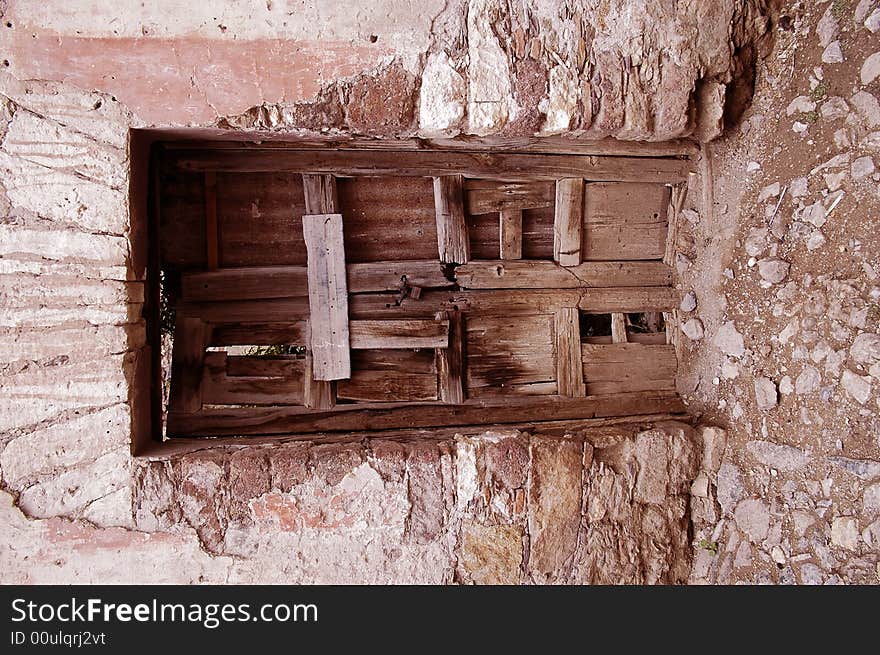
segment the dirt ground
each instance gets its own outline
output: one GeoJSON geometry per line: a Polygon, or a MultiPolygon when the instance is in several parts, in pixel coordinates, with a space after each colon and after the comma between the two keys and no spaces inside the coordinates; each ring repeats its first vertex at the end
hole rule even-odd
{"type": "Polygon", "coordinates": [[[878,419],[880,376],[880,278],[880,172],[880,109],[877,98],[880,87],[880,1],[787,2],[781,11],[773,52],[758,67],[754,100],[739,125],[704,149],[698,182],[691,186],[679,229],[677,263],[683,294],[693,290],[697,308],[679,313],[681,323],[679,388],[695,415],[728,429],[728,446],[723,464],[709,488],[703,527],[695,536],[694,582],[877,583],[880,573],[880,423],[878,419]]]}

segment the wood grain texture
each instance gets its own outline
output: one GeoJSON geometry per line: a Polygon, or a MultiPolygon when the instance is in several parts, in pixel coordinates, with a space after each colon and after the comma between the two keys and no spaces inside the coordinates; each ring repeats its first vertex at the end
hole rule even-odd
{"type": "Polygon", "coordinates": [[[584,183],[582,178],[567,178],[556,181],[554,232],[554,260],[562,266],[575,266],[581,263],[581,250],[584,204],[584,183]]]}
{"type": "Polygon", "coordinates": [[[631,260],[662,260],[666,251],[667,231],[667,215],[670,191],[668,187],[656,184],[638,183],[590,183],[585,186],[585,221],[582,246],[584,258],[598,260],[622,259],[631,260]]]}
{"type": "Polygon", "coordinates": [[[303,380],[304,360],[291,358],[284,360],[265,360],[261,366],[254,358],[228,358],[225,352],[211,352],[206,354],[202,384],[202,400],[205,405],[267,405],[271,406],[292,405],[301,405],[303,400],[303,380]],[[259,372],[274,373],[270,376],[259,372]]]}
{"type": "Polygon", "coordinates": [[[438,250],[440,262],[466,264],[469,257],[469,241],[467,225],[465,220],[463,204],[463,183],[461,175],[448,175],[433,178],[438,250]]]}
{"type": "Polygon", "coordinates": [[[309,316],[309,303],[307,297],[244,301],[218,302],[181,302],[176,305],[176,314],[199,318],[210,323],[277,323],[307,320],[309,316]]]}
{"type": "Polygon", "coordinates": [[[337,395],[339,399],[362,402],[389,402],[438,400],[438,378],[435,365],[433,350],[360,350],[352,352],[352,379],[337,382],[337,395]]]}
{"type": "Polygon", "coordinates": [[[447,348],[449,340],[449,321],[429,320],[403,320],[354,320],[349,323],[350,347],[354,349],[406,349],[429,348],[447,348]]]}
{"type": "Polygon", "coordinates": [[[462,288],[471,289],[569,289],[599,287],[625,287],[637,284],[643,287],[668,286],[672,284],[672,269],[661,262],[585,262],[577,266],[563,267],[553,262],[530,260],[511,261],[493,260],[473,260],[467,264],[455,269],[455,279],[462,288]]]}
{"type": "Polygon", "coordinates": [[[280,323],[219,323],[213,325],[210,346],[247,345],[282,345],[307,346],[306,334],[307,320],[280,323]]]}
{"type": "Polygon", "coordinates": [[[521,396],[515,405],[507,397],[468,399],[462,404],[426,403],[386,403],[340,406],[331,411],[320,412],[297,407],[275,408],[234,408],[205,411],[194,414],[169,413],[168,433],[171,437],[194,436],[257,435],[385,430],[495,424],[516,424],[535,421],[536,416],[551,417],[556,420],[620,417],[661,414],[685,414],[686,408],[676,393],[667,391],[627,393],[570,398],[555,396],[521,396]]]}
{"type": "Polygon", "coordinates": [[[466,344],[465,319],[461,312],[456,310],[448,310],[438,314],[436,318],[449,324],[448,347],[435,349],[435,359],[437,372],[439,380],[439,397],[442,402],[449,404],[462,404],[465,400],[465,376],[469,366],[469,360],[466,360],[466,344]]]}
{"type": "Polygon", "coordinates": [[[502,390],[515,385],[527,385],[556,382],[555,345],[553,334],[553,316],[549,314],[533,314],[514,316],[503,315],[481,316],[467,316],[467,391],[480,387],[492,387],[502,390]]]}
{"type": "Polygon", "coordinates": [[[611,313],[611,331],[612,343],[627,343],[627,335],[625,314],[617,312],[611,313]]]}
{"type": "Polygon", "coordinates": [[[176,318],[172,351],[172,370],[169,397],[169,411],[181,412],[185,413],[198,411],[202,405],[201,387],[206,347],[210,341],[211,328],[203,320],[178,314],[176,318]]]}
{"type": "Polygon", "coordinates": [[[456,174],[510,181],[551,180],[577,177],[600,181],[648,181],[658,183],[673,183],[685,180],[689,164],[684,160],[669,158],[640,158],[625,156],[585,156],[548,154],[539,156],[509,153],[489,152],[473,153],[463,152],[357,151],[317,151],[309,150],[229,148],[221,150],[170,150],[164,159],[165,170],[236,172],[289,172],[379,176],[384,175],[438,176],[456,174]]]}
{"type": "Polygon", "coordinates": [[[479,214],[547,207],[553,207],[555,190],[553,183],[547,181],[525,182],[505,182],[496,180],[478,179],[466,179],[464,183],[466,209],[468,214],[479,214]]]}
{"type": "Polygon", "coordinates": [[[303,379],[303,403],[306,408],[324,410],[332,409],[336,403],[337,382],[333,381],[323,381],[316,379],[314,372],[314,359],[310,350],[306,350],[303,379]]]}
{"type": "Polygon", "coordinates": [[[518,209],[500,211],[499,218],[500,242],[499,257],[503,260],[518,260],[522,258],[522,221],[523,215],[522,210],[518,209]]]}
{"type": "Polygon", "coordinates": [[[219,244],[218,225],[217,202],[217,189],[216,172],[209,171],[204,174],[205,217],[206,233],[206,255],[207,267],[212,270],[217,269],[219,265],[219,244]]]}
{"type": "Polygon", "coordinates": [[[583,374],[586,382],[588,394],[620,393],[653,390],[675,390],[675,378],[677,363],[674,347],[669,345],[652,345],[629,343],[619,343],[607,345],[582,344],[583,374]]]}
{"type": "Polygon", "coordinates": [[[303,230],[308,256],[309,317],[310,327],[310,350],[312,354],[312,373],[316,380],[328,381],[349,378],[351,372],[350,361],[348,315],[348,301],[342,219],[341,214],[303,215],[303,230]]]}
{"type": "Polygon", "coordinates": [[[305,214],[325,214],[338,212],[340,206],[336,180],[334,176],[329,174],[302,174],[305,214]]]}
{"type": "Polygon", "coordinates": [[[580,314],[576,307],[565,307],[557,310],[555,314],[556,360],[556,371],[558,391],[560,396],[573,397],[581,397],[586,395],[586,390],[584,382],[580,335],[580,314]]]}
{"type": "Polygon", "coordinates": [[[454,285],[454,281],[446,277],[443,266],[438,259],[423,260],[381,261],[366,263],[351,263],[347,265],[349,293],[357,293],[383,291],[396,291],[407,287],[432,288],[448,288],[454,285]]]}

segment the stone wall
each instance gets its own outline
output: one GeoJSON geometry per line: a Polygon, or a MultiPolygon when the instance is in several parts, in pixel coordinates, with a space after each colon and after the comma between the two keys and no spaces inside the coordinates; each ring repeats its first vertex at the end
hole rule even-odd
{"type": "Polygon", "coordinates": [[[297,3],[208,2],[193,7],[170,2],[161,14],[105,0],[70,2],[0,2],[0,38],[6,58],[0,71],[0,290],[0,474],[0,565],[3,582],[267,581],[682,582],[691,559],[687,489],[699,461],[699,444],[685,426],[591,440],[507,434],[409,443],[369,442],[345,446],[295,445],[208,449],[148,462],[130,454],[145,408],[144,249],[138,159],[132,156],[129,129],[151,127],[262,129],[284,134],[360,134],[384,137],[478,135],[492,137],[553,134],[652,140],[717,134],[725,111],[735,113],[751,85],[749,72],[768,35],[769,21],[763,0],[664,2],[418,2],[388,0],[351,12],[330,3],[303,11],[297,3]]]}

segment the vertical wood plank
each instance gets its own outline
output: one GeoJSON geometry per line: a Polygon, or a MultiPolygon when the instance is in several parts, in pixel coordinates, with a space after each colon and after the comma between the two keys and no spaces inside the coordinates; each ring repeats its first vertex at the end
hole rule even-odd
{"type": "Polygon", "coordinates": [[[510,209],[500,211],[500,259],[505,260],[522,259],[522,209],[510,209]]]}
{"type": "Polygon", "coordinates": [[[210,341],[210,325],[196,318],[177,315],[175,326],[172,353],[172,373],[170,389],[169,406],[170,411],[190,413],[199,411],[202,407],[201,386],[204,365],[205,351],[210,341]]]}
{"type": "Polygon", "coordinates": [[[554,227],[554,260],[562,266],[575,266],[581,264],[581,246],[583,215],[584,184],[582,178],[566,178],[557,180],[556,189],[554,227]]]}
{"type": "MultiPolygon", "coordinates": [[[[306,213],[311,214],[335,213],[339,211],[339,204],[336,178],[330,174],[302,174],[306,213]]],[[[336,405],[336,383],[332,381],[317,380],[314,376],[313,361],[310,336],[307,334],[306,342],[308,346],[304,376],[304,405],[309,408],[320,409],[330,409],[336,405]]]]}
{"type": "Polygon", "coordinates": [[[558,395],[569,397],[581,397],[586,395],[586,388],[584,383],[580,336],[579,313],[578,308],[564,307],[557,310],[555,316],[556,337],[557,377],[558,395]]]}
{"type": "Polygon", "coordinates": [[[464,264],[469,261],[469,240],[463,205],[463,179],[461,175],[450,175],[433,178],[439,259],[445,263],[453,263],[464,264]]]}
{"type": "Polygon", "coordinates": [[[439,312],[436,317],[439,320],[447,320],[449,324],[449,340],[447,348],[439,348],[435,350],[435,358],[439,381],[439,397],[442,402],[449,404],[461,404],[465,401],[464,382],[465,356],[464,350],[465,339],[464,316],[460,310],[439,312]]]}
{"type": "Polygon", "coordinates": [[[612,343],[627,343],[625,314],[616,312],[611,314],[611,329],[612,343]]]}
{"type": "Polygon", "coordinates": [[[349,378],[351,374],[349,340],[347,284],[342,221],[342,214],[303,215],[303,231],[307,252],[308,283],[310,315],[310,348],[312,355],[312,371],[314,379],[327,381],[349,378]]]}
{"type": "Polygon", "coordinates": [[[209,270],[216,270],[219,265],[219,242],[217,208],[216,179],[216,173],[212,171],[204,173],[204,198],[206,225],[206,245],[207,265],[209,270]]]}

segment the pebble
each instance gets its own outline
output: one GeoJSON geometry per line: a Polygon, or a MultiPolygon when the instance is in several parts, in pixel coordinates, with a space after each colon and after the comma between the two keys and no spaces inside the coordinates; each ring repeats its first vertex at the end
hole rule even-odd
{"type": "Polygon", "coordinates": [[[696,296],[694,291],[690,291],[685,295],[680,304],[680,309],[685,312],[690,312],[695,310],[697,305],[697,301],[696,296]]]}
{"type": "Polygon", "coordinates": [[[757,202],[762,202],[772,197],[778,196],[780,192],[780,186],[779,182],[775,182],[771,184],[764,187],[759,193],[757,202]]]}
{"type": "Polygon", "coordinates": [[[769,530],[770,514],[766,504],[760,500],[755,498],[751,498],[742,501],[737,505],[734,513],[734,517],[738,527],[753,542],[759,542],[765,538],[769,530]]]}
{"type": "Polygon", "coordinates": [[[846,128],[840,128],[834,132],[833,137],[834,144],[839,148],[847,148],[851,146],[851,142],[848,134],[846,128]]]}
{"type": "Polygon", "coordinates": [[[808,251],[813,251],[818,249],[822,247],[826,243],[826,239],[824,235],[819,231],[814,231],[808,239],[806,244],[808,251]]]}
{"type": "Polygon", "coordinates": [[[863,364],[872,364],[880,361],[880,334],[872,333],[862,333],[855,337],[849,351],[850,356],[857,362],[863,364]]]}
{"type": "Polygon", "coordinates": [[[720,349],[722,353],[735,357],[741,357],[745,352],[744,341],[742,336],[737,330],[733,321],[728,321],[721,326],[716,333],[713,339],[714,345],[720,349]]]}
{"type": "Polygon", "coordinates": [[[829,192],[837,191],[841,186],[846,177],[846,172],[840,172],[838,173],[828,173],[824,175],[824,179],[829,192]]]}
{"type": "Polygon", "coordinates": [[[873,95],[866,91],[858,91],[850,98],[850,102],[855,111],[868,128],[873,128],[880,127],[880,101],[873,95]]]}
{"type": "Polygon", "coordinates": [[[808,195],[808,181],[806,177],[799,177],[791,181],[789,185],[789,192],[792,197],[802,197],[808,195]]]}
{"type": "Polygon", "coordinates": [[[841,379],[841,385],[853,399],[863,405],[870,399],[871,389],[871,378],[868,376],[861,376],[854,373],[848,369],[844,369],[841,379]]]}
{"type": "Polygon", "coordinates": [[[867,57],[862,66],[860,73],[861,83],[864,85],[868,85],[880,76],[880,50],[867,57]]]}
{"type": "Polygon", "coordinates": [[[854,179],[860,179],[868,176],[874,173],[875,167],[873,160],[869,155],[855,159],[852,163],[851,168],[851,174],[854,179]]]}
{"type": "Polygon", "coordinates": [[[801,395],[814,392],[818,390],[821,383],[821,375],[817,368],[809,364],[804,366],[803,370],[798,376],[795,382],[795,390],[796,394],[801,395]]]}
{"type": "Polygon", "coordinates": [[[867,17],[863,23],[866,28],[873,33],[880,31],[880,8],[877,8],[867,17]]]}
{"type": "Polygon", "coordinates": [[[843,97],[835,96],[827,99],[822,105],[819,112],[824,120],[834,120],[846,117],[849,113],[849,107],[843,97]]]}
{"type": "Polygon", "coordinates": [[[760,228],[751,228],[745,242],[745,250],[748,255],[754,257],[760,255],[766,249],[767,245],[768,230],[765,226],[760,228]]]}
{"type": "Polygon", "coordinates": [[[842,516],[834,519],[831,528],[831,543],[836,546],[844,548],[853,551],[857,550],[859,537],[858,522],[854,517],[848,516],[842,516]]]}
{"type": "Polygon", "coordinates": [[[757,377],[754,382],[754,386],[756,401],[758,408],[765,411],[772,409],[778,404],[778,392],[775,384],[770,378],[764,377],[757,377]]]}
{"type": "Polygon", "coordinates": [[[771,283],[776,284],[781,282],[787,277],[790,267],[790,263],[779,258],[773,257],[758,260],[758,268],[761,278],[771,283]]]}
{"type": "Polygon", "coordinates": [[[831,6],[828,6],[816,26],[815,32],[819,38],[820,47],[824,48],[830,44],[835,38],[838,32],[839,26],[831,6]]]}
{"type": "Polygon", "coordinates": [[[702,322],[696,318],[691,318],[682,325],[682,331],[687,337],[693,341],[701,340],[704,336],[704,328],[702,322]]]}
{"type": "Polygon", "coordinates": [[[794,390],[794,386],[792,380],[790,376],[786,375],[780,381],[779,386],[779,390],[783,395],[787,395],[791,394],[794,390]]]}
{"type": "Polygon", "coordinates": [[[790,116],[796,113],[807,113],[815,110],[816,106],[816,102],[812,101],[808,96],[798,96],[789,104],[786,110],[786,114],[790,116]]]}
{"type": "Polygon", "coordinates": [[[845,62],[839,41],[833,41],[825,48],[822,54],[821,59],[823,63],[833,64],[834,63],[840,63],[845,62]]]}
{"type": "Polygon", "coordinates": [[[755,161],[748,161],[746,168],[746,172],[755,172],[761,169],[761,165],[755,161]]]}

